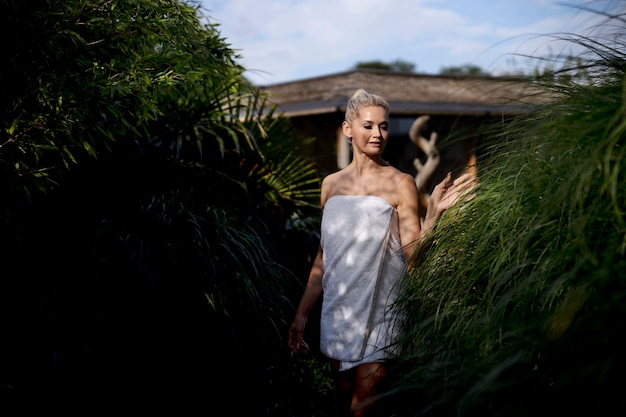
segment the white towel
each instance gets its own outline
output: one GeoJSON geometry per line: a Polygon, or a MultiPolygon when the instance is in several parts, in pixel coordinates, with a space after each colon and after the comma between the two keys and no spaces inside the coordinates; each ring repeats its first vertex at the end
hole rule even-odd
{"type": "Polygon", "coordinates": [[[321,235],[324,270],[321,321],[321,350],[326,356],[343,361],[360,361],[345,368],[361,363],[376,361],[391,357],[396,353],[391,346],[396,340],[399,330],[394,315],[390,314],[389,308],[395,300],[397,281],[406,275],[406,264],[400,240],[397,211],[384,199],[374,196],[333,196],[326,201],[322,218],[321,235]]]}

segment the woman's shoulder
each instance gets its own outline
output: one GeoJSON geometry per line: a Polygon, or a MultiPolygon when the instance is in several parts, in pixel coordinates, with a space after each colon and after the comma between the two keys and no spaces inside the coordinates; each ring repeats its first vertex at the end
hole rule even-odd
{"type": "Polygon", "coordinates": [[[322,179],[321,188],[322,208],[324,204],[330,197],[338,192],[338,187],[345,182],[341,179],[345,177],[345,173],[342,169],[334,172],[327,175],[322,179]]]}
{"type": "Polygon", "coordinates": [[[343,169],[327,174],[322,180],[322,188],[331,188],[335,186],[337,184],[341,183],[346,176],[346,171],[347,170],[343,169]]]}
{"type": "Polygon", "coordinates": [[[399,186],[412,188],[416,185],[414,177],[410,174],[406,172],[400,170],[390,165],[388,168],[390,174],[389,178],[396,184],[396,188],[399,184],[399,186]]]}
{"type": "Polygon", "coordinates": [[[384,194],[387,195],[389,200],[393,202],[393,206],[397,208],[398,207],[405,202],[411,202],[418,199],[418,192],[415,178],[410,174],[394,168],[394,169],[388,178],[390,180],[385,188],[384,194]]]}
{"type": "Polygon", "coordinates": [[[400,171],[395,175],[397,175],[400,181],[407,183],[409,185],[416,185],[415,178],[415,177],[408,173],[400,171]]]}

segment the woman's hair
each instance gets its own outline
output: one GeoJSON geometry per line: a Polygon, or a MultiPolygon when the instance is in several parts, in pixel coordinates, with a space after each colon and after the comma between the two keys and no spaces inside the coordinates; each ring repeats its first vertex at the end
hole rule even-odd
{"type": "Polygon", "coordinates": [[[359,116],[359,110],[364,107],[370,107],[372,106],[384,108],[387,114],[389,111],[389,105],[387,101],[379,95],[372,93],[370,93],[363,89],[356,90],[348,101],[345,114],[345,121],[350,123],[359,116]]]}

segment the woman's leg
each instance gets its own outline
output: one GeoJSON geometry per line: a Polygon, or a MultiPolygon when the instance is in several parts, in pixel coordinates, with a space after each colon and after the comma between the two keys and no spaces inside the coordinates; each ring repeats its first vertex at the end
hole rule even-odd
{"type": "Polygon", "coordinates": [[[377,390],[380,380],[385,376],[386,370],[385,365],[381,362],[374,362],[372,363],[366,363],[359,365],[355,368],[354,387],[354,391],[352,396],[351,409],[353,417],[371,416],[376,400],[377,390]]]}
{"type": "Polygon", "coordinates": [[[340,404],[341,415],[350,416],[351,414],[351,404],[354,390],[355,368],[345,371],[339,371],[339,361],[331,359],[330,363],[333,371],[334,371],[340,404]]]}

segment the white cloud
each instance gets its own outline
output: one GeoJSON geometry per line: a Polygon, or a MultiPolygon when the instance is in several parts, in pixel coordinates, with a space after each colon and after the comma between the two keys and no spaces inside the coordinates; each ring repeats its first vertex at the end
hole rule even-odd
{"type": "Polygon", "coordinates": [[[471,63],[488,70],[510,65],[511,55],[516,53],[533,55],[548,51],[563,50],[563,45],[541,35],[580,28],[584,19],[590,20],[588,15],[558,6],[546,0],[527,1],[517,0],[475,0],[471,2],[446,0],[221,0],[204,0],[203,5],[212,21],[219,24],[219,29],[233,49],[239,50],[244,67],[255,72],[248,74],[252,81],[262,84],[286,81],[347,70],[358,62],[375,60],[388,61],[399,59],[414,63],[419,72],[437,73],[442,67],[471,63]]]}

